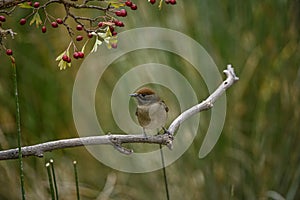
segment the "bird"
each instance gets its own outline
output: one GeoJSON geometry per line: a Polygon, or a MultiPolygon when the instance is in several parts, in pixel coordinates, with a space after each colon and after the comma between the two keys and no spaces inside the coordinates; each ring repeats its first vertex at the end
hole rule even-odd
{"type": "Polygon", "coordinates": [[[168,131],[164,127],[167,120],[168,113],[169,109],[166,104],[152,89],[145,87],[144,87],[129,95],[132,97],[134,97],[137,103],[137,106],[135,114],[138,120],[139,124],[143,129],[144,136],[147,136],[146,131],[147,130],[157,130],[158,132],[163,129],[165,133],[166,132],[168,131]]]}

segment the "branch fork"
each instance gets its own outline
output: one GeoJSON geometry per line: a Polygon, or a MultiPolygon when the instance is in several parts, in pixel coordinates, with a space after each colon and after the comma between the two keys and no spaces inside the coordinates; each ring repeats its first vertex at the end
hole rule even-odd
{"type": "Polygon", "coordinates": [[[148,136],[140,135],[111,135],[109,132],[108,137],[112,146],[117,150],[122,153],[123,153],[128,155],[134,152],[133,151],[132,149],[128,149],[122,146],[123,143],[144,143],[159,144],[166,145],[171,151],[173,147],[173,142],[174,138],[173,135],[169,134],[170,133],[165,133],[161,135],[148,136]]]}

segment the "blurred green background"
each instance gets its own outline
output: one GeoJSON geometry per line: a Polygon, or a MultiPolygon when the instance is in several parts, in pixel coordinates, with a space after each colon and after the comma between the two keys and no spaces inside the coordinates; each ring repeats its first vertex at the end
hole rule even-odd
{"type": "MultiPolygon", "coordinates": [[[[190,0],[178,1],[176,6],[163,6],[161,11],[144,0],[136,1],[139,7],[135,12],[128,10],[128,16],[124,19],[125,27],[119,31],[138,27],[151,26],[165,27],[182,32],[202,44],[214,60],[221,72],[230,62],[241,80],[227,91],[227,114],[224,128],[219,141],[211,153],[203,159],[198,159],[198,151],[209,122],[210,111],[201,114],[201,127],[193,144],[183,156],[167,168],[171,199],[300,199],[300,89],[300,57],[299,40],[300,18],[300,0],[247,0],[243,1],[231,0],[190,0]]],[[[68,46],[69,40],[64,28],[51,29],[45,34],[29,25],[21,26],[17,22],[28,12],[18,10],[7,22],[18,34],[15,40],[8,41],[8,46],[12,48],[17,62],[20,99],[22,131],[22,144],[27,145],[65,138],[78,137],[73,121],[71,105],[72,89],[76,74],[80,66],[80,61],[65,71],[59,71],[55,58],[68,46]]],[[[29,157],[24,159],[25,187],[28,199],[50,199],[45,163],[53,157],[57,176],[60,199],[76,199],[72,160],[78,161],[81,199],[166,199],[162,171],[142,174],[131,174],[116,171],[102,164],[81,147],[46,153],[44,158],[29,157]]],[[[5,53],[1,50],[0,59],[0,148],[5,149],[17,147],[14,98],[11,66],[5,53]]],[[[18,164],[18,160],[0,161],[0,199],[21,199],[18,164]]],[[[179,69],[190,79],[200,101],[208,95],[206,87],[200,75],[194,75],[191,67],[179,69]]],[[[129,67],[138,62],[160,61],[160,52],[146,52],[148,56],[128,55],[130,59],[115,64],[129,67]]],[[[107,89],[103,88],[97,98],[110,95],[112,85],[122,73],[119,68],[113,68],[105,74],[107,89]]],[[[109,111],[102,111],[98,106],[98,112],[103,112],[105,124],[112,130],[119,130],[112,121],[109,111]]],[[[164,58],[170,66],[178,66],[178,62],[184,62],[173,55],[165,53],[164,58]]],[[[55,9],[55,17],[60,15],[61,9],[55,9]]]]}

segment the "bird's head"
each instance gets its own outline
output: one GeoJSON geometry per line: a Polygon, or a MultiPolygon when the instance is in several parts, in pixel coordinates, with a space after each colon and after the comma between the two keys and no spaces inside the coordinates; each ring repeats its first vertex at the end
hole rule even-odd
{"type": "Polygon", "coordinates": [[[144,87],[134,92],[136,93],[130,94],[131,97],[135,97],[136,98],[139,105],[146,105],[160,101],[160,99],[153,90],[149,88],[144,87]]]}

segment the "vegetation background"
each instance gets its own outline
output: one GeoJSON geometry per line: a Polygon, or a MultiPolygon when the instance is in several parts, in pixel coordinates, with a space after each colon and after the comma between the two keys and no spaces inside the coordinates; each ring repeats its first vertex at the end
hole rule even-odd
{"type": "MultiPolygon", "coordinates": [[[[240,80],[227,93],[227,115],[225,125],[220,139],[211,153],[203,159],[198,159],[198,151],[209,122],[209,112],[204,113],[200,123],[201,127],[193,144],[183,156],[167,168],[171,199],[300,199],[300,131],[300,48],[299,44],[300,16],[300,1],[296,0],[229,0],[190,0],[178,1],[176,6],[163,6],[161,11],[145,1],[139,0],[137,12],[129,11],[125,21],[126,26],[123,30],[139,27],[152,26],[164,27],[179,31],[198,41],[209,52],[221,72],[228,63],[232,63],[240,80]]],[[[65,71],[59,71],[54,58],[66,48],[68,41],[64,28],[53,29],[49,28],[46,35],[32,26],[19,26],[18,21],[26,12],[19,10],[8,22],[18,34],[15,40],[10,41],[17,62],[20,96],[23,145],[27,145],[65,138],[78,137],[73,121],[71,107],[72,89],[76,73],[80,66],[79,62],[65,71]]],[[[53,157],[58,181],[60,199],[72,199],[76,198],[72,161],[76,160],[78,165],[81,199],[105,199],[106,194],[111,193],[109,199],[165,199],[164,183],[161,171],[142,174],[132,174],[116,171],[102,164],[83,147],[63,150],[46,153],[44,158],[30,157],[24,158],[25,188],[28,199],[50,199],[45,163],[53,157]]],[[[17,148],[14,98],[11,65],[3,50],[0,55],[0,149],[17,148]]],[[[193,76],[191,68],[178,65],[182,60],[169,53],[151,52],[135,52],[124,62],[120,62],[108,72],[106,78],[113,82],[106,82],[107,88],[102,88],[101,95],[109,96],[110,88],[122,73],[122,66],[132,66],[136,62],[144,63],[156,59],[166,58],[170,66],[174,66],[188,77],[195,87],[200,83],[195,90],[199,92],[199,99],[205,98],[208,94],[200,75],[193,76]]],[[[0,199],[21,199],[18,160],[0,161],[0,199]]],[[[97,111],[102,113],[106,127],[117,130],[110,118],[111,114],[104,112],[98,106],[97,111]]],[[[61,9],[54,10],[59,17],[61,9]]]]}

